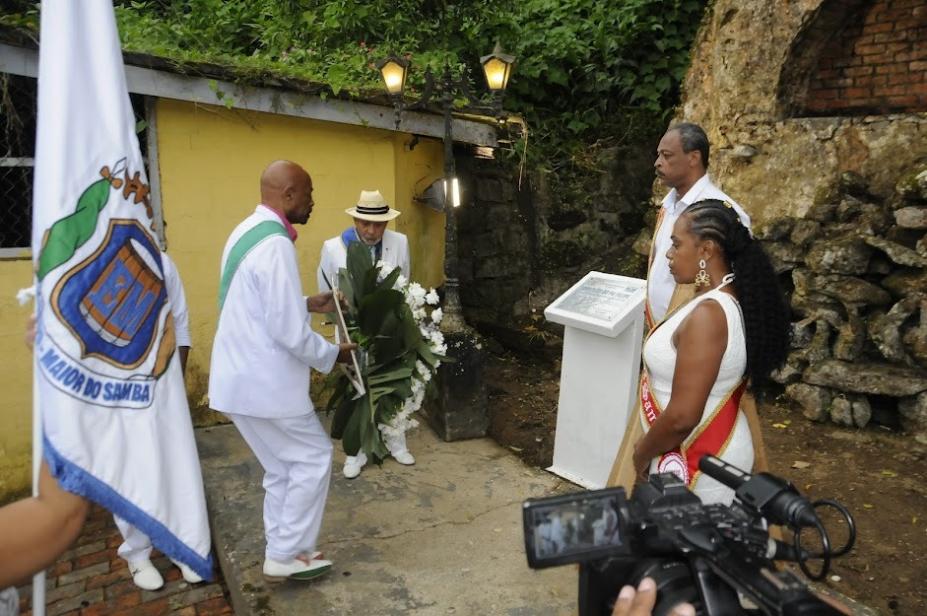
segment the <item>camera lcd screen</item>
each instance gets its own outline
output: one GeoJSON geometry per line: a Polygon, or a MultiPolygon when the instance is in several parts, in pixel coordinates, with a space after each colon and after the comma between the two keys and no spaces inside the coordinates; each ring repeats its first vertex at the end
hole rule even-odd
{"type": "Polygon", "coordinates": [[[531,501],[525,502],[524,511],[525,539],[529,565],[536,568],[580,561],[583,557],[613,552],[617,553],[624,544],[620,507],[625,501],[624,491],[618,488],[531,501]]]}

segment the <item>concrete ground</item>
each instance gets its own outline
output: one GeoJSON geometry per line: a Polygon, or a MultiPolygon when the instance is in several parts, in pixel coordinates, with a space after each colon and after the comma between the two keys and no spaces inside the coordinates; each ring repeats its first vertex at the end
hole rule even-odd
{"type": "Polygon", "coordinates": [[[424,425],[409,434],[409,444],[418,464],[405,468],[390,459],[381,467],[369,464],[359,478],[346,481],[340,472],[344,456],[337,441],[333,475],[319,547],[335,565],[331,574],[313,582],[288,582],[270,587],[261,575],[263,549],[261,468],[233,425],[196,430],[217,552],[236,615],[252,614],[463,615],[508,615],[512,616],[574,614],[576,606],[577,569],[571,566],[532,572],[526,565],[520,507],[523,499],[571,491],[577,488],[547,473],[529,467],[489,438],[444,444],[424,425]]]}

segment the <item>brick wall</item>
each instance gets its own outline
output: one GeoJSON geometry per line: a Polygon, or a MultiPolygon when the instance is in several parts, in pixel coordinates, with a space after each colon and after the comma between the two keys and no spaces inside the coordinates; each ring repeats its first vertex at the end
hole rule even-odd
{"type": "Polygon", "coordinates": [[[824,48],[816,69],[812,73],[804,106],[807,115],[855,115],[897,112],[927,111],[927,0],[875,0],[824,48]]]}

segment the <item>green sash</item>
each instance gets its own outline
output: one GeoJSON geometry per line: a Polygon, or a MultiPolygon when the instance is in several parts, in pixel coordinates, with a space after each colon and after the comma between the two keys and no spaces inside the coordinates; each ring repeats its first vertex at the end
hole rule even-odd
{"type": "Polygon", "coordinates": [[[269,220],[260,223],[243,234],[231,249],[221,276],[220,282],[218,302],[220,313],[223,307],[226,296],[232,280],[239,266],[249,252],[264,240],[272,236],[279,235],[290,238],[284,226],[276,221],[269,220]]]}

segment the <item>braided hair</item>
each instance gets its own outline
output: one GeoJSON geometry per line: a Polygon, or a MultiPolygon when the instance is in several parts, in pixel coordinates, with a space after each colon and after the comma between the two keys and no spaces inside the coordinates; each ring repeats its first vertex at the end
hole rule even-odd
{"type": "Polygon", "coordinates": [[[779,284],[777,275],[766,253],[742,223],[737,213],[730,205],[718,200],[703,200],[694,204],[684,212],[690,222],[689,232],[702,240],[713,240],[721,249],[734,274],[733,286],[742,309],[745,328],[747,359],[746,371],[754,387],[762,385],[772,371],[782,366],[787,356],[790,330],[789,311],[779,284]]]}

